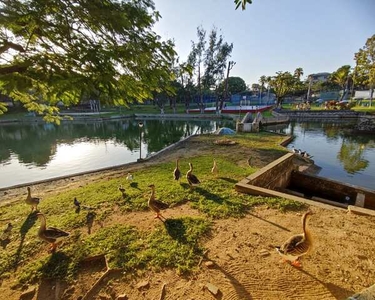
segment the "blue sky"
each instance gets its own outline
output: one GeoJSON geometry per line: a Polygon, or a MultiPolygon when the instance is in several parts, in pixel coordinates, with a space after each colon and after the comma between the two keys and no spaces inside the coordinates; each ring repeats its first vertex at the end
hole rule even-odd
{"type": "Polygon", "coordinates": [[[154,0],[157,9],[163,17],[156,25],[154,30],[165,39],[175,39],[176,49],[180,57],[185,61],[191,49],[191,40],[197,41],[196,32],[197,26],[201,25],[208,31],[214,26],[221,30],[225,41],[232,42],[234,46],[231,59],[237,62],[231,72],[231,76],[241,76],[248,84],[257,83],[261,75],[272,76],[278,71],[288,71],[292,72],[298,67],[302,67],[304,71],[304,79],[308,74],[320,72],[331,72],[343,65],[348,64],[354,66],[354,53],[365,44],[366,40],[375,33],[375,0],[253,0],[253,4],[247,6],[245,11],[235,9],[234,0],[154,0]]]}

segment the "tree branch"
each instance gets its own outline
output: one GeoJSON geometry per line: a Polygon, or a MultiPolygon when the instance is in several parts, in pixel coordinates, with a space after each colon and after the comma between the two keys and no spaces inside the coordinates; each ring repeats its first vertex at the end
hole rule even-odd
{"type": "Polygon", "coordinates": [[[4,43],[4,45],[0,47],[0,54],[4,53],[6,51],[11,48],[19,52],[25,52],[25,50],[21,45],[17,44],[7,41],[3,41],[4,43]]]}
{"type": "Polygon", "coordinates": [[[31,64],[30,61],[29,63],[25,63],[21,65],[14,65],[10,66],[0,67],[0,75],[5,75],[14,73],[19,72],[17,73],[22,73],[26,71],[31,64]]]}

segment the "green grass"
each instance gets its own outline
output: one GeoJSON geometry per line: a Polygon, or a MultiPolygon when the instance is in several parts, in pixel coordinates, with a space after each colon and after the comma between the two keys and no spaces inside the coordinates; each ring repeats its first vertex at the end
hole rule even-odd
{"type": "MultiPolygon", "coordinates": [[[[352,108],[352,110],[360,112],[365,112],[373,114],[375,114],[375,104],[374,105],[370,107],[368,105],[367,107],[363,106],[356,106],[352,108]]],[[[375,99],[374,102],[375,103],[375,99]]]]}
{"type": "MultiPolygon", "coordinates": [[[[3,220],[10,220],[14,226],[12,239],[5,250],[0,250],[0,277],[6,277],[17,269],[18,279],[22,282],[28,282],[41,278],[64,278],[68,280],[74,279],[81,260],[89,256],[100,254],[106,254],[109,260],[110,266],[122,268],[126,271],[171,268],[183,273],[193,271],[203,251],[202,241],[209,232],[211,220],[221,218],[241,218],[256,205],[265,205],[282,211],[303,209],[304,205],[290,200],[253,196],[235,192],[234,184],[258,169],[239,163],[239,159],[246,159],[246,154],[236,155],[229,151],[215,156],[220,172],[216,178],[210,171],[212,167],[212,156],[204,155],[180,160],[181,173],[186,174],[189,162],[193,163],[194,173],[201,181],[201,185],[191,190],[184,176],[179,183],[173,180],[172,173],[174,162],[163,163],[134,172],[134,180],[130,182],[123,177],[103,180],[73,189],[66,190],[62,193],[42,199],[39,208],[47,217],[47,225],[70,231],[71,235],[59,251],[51,256],[46,253],[47,245],[36,237],[39,223],[34,214],[29,215],[30,207],[23,202],[0,207],[0,215],[3,220]],[[87,209],[76,212],[73,202],[74,196],[84,205],[92,207],[95,212],[95,220],[109,220],[117,208],[117,214],[125,214],[130,211],[146,211],[152,219],[147,203],[150,193],[148,186],[152,183],[156,185],[156,198],[173,206],[188,202],[191,207],[202,213],[202,218],[186,218],[169,219],[163,224],[156,222],[153,231],[142,231],[124,223],[102,228],[87,236],[87,209]],[[124,198],[117,189],[121,183],[126,190],[124,198]]],[[[282,137],[266,133],[242,134],[232,137],[245,152],[247,148],[256,149],[266,155],[281,156],[287,151],[279,145],[282,137]]],[[[197,143],[211,143],[216,137],[200,136],[197,143]]],[[[38,192],[32,191],[36,197],[38,192]]]]}

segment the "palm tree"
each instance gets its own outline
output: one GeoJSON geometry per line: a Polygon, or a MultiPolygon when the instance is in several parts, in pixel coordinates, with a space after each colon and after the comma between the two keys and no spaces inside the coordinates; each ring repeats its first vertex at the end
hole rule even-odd
{"type": "Polygon", "coordinates": [[[264,84],[266,83],[267,79],[265,75],[262,75],[259,80],[260,86],[260,104],[262,100],[262,95],[264,84]]]}
{"type": "Polygon", "coordinates": [[[303,70],[300,66],[299,68],[297,68],[294,72],[294,78],[295,76],[298,80],[299,82],[301,77],[304,73],[303,70]]]}
{"type": "Polygon", "coordinates": [[[341,87],[343,91],[340,101],[342,101],[347,92],[348,82],[350,74],[350,69],[351,69],[350,65],[345,65],[341,67],[336,71],[331,74],[330,79],[333,82],[337,84],[341,87]]]}

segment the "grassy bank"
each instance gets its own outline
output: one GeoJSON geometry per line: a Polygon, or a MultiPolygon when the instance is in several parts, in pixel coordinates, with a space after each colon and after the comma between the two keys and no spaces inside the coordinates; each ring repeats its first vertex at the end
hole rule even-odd
{"type": "Polygon", "coordinates": [[[16,277],[16,281],[24,283],[43,278],[63,278],[67,280],[73,280],[80,268],[80,262],[85,258],[100,254],[106,254],[110,266],[128,271],[172,268],[181,273],[194,272],[204,250],[204,240],[210,236],[211,223],[216,219],[231,218],[241,218],[254,207],[258,205],[266,205],[271,208],[284,211],[302,209],[302,204],[287,200],[252,196],[239,193],[234,190],[235,183],[255,171],[267,162],[284,154],[286,150],[279,145],[283,137],[267,133],[238,135],[230,138],[238,143],[234,146],[216,146],[212,143],[218,136],[202,136],[196,137],[171,153],[181,158],[180,165],[181,172],[185,174],[188,169],[188,162],[193,163],[195,173],[202,183],[191,191],[184,176],[179,183],[173,180],[174,158],[170,157],[166,161],[143,167],[133,173],[134,181],[126,181],[125,176],[103,179],[99,181],[66,189],[42,199],[38,209],[46,215],[48,225],[68,231],[71,233],[57,253],[51,254],[46,253],[47,245],[36,237],[39,223],[34,213],[30,214],[30,207],[23,202],[17,202],[11,205],[0,207],[0,216],[2,227],[9,221],[14,225],[12,236],[0,252],[0,274],[3,279],[16,277]],[[169,210],[177,210],[182,206],[187,206],[194,215],[183,215],[168,219],[163,223],[157,220],[153,220],[154,214],[150,212],[147,203],[150,193],[148,186],[152,183],[156,185],[156,198],[171,205],[169,210]],[[151,230],[127,221],[131,214],[138,218],[137,223],[141,226],[145,218],[153,221],[151,230]],[[214,155],[219,167],[219,175],[214,175],[210,172],[214,155]],[[81,202],[82,208],[78,211],[73,203],[74,196],[81,202]],[[125,189],[125,195],[121,194],[118,189],[121,184],[125,189]],[[250,166],[246,163],[250,156],[254,163],[250,166]]]}

